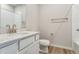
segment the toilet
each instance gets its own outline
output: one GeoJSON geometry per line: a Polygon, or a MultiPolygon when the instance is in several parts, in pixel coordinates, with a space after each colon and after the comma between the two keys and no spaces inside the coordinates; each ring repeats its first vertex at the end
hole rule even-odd
{"type": "Polygon", "coordinates": [[[48,47],[50,43],[49,40],[44,39],[40,39],[39,44],[40,42],[40,53],[48,53],[48,47]]]}

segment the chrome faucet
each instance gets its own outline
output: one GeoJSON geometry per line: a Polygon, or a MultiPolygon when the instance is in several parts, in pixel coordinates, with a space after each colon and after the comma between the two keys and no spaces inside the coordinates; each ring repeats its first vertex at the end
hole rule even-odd
{"type": "Polygon", "coordinates": [[[14,23],[12,26],[12,33],[16,33],[16,25],[14,23]]]}
{"type": "Polygon", "coordinates": [[[7,33],[11,33],[12,32],[11,29],[10,25],[8,24],[5,26],[8,27],[7,32],[7,33]]]}
{"type": "Polygon", "coordinates": [[[9,24],[5,26],[8,27],[7,33],[16,33],[16,26],[17,25],[13,24],[11,29],[11,26],[9,24]]]}

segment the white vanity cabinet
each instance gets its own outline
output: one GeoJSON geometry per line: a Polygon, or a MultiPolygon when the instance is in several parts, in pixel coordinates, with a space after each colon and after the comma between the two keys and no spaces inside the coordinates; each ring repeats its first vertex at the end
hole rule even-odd
{"type": "MultiPolygon", "coordinates": [[[[21,49],[19,53],[22,54],[39,54],[39,35],[35,35],[37,36],[33,36],[31,37],[26,39],[26,41],[29,42],[28,46],[27,43],[23,45],[26,45],[22,50],[21,49]],[[30,42],[28,41],[27,40],[30,40],[30,42]]],[[[22,40],[22,42],[23,42],[23,41],[22,40]]],[[[22,48],[22,45],[21,46],[22,48]]]]}
{"type": "Polygon", "coordinates": [[[10,44],[9,44],[1,48],[0,49],[0,54],[17,54],[18,49],[18,45],[17,42],[15,42],[10,44]]]}
{"type": "Polygon", "coordinates": [[[33,43],[35,38],[34,36],[29,36],[31,37],[24,38],[20,40],[19,41],[19,50],[21,50],[33,43]]]}
{"type": "Polygon", "coordinates": [[[19,38],[20,37],[16,38],[18,37],[14,38],[11,38],[10,41],[2,43],[2,45],[0,42],[0,54],[39,54],[39,35],[37,34],[32,34],[34,35],[23,36],[19,38]],[[14,40],[11,40],[12,39],[14,40]]]}
{"type": "Polygon", "coordinates": [[[25,48],[18,53],[22,54],[39,54],[39,43],[38,45],[39,41],[38,41],[34,43],[25,48]]]}

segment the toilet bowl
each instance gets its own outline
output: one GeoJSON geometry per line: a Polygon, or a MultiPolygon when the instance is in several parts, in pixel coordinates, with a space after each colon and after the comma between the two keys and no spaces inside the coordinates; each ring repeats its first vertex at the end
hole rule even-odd
{"type": "Polygon", "coordinates": [[[40,52],[43,53],[48,53],[48,47],[50,43],[49,40],[44,39],[40,39],[39,44],[40,42],[40,52]]]}

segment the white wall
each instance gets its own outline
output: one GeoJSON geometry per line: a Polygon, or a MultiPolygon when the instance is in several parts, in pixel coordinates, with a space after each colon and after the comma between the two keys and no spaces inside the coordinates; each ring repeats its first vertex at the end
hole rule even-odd
{"type": "Polygon", "coordinates": [[[79,4],[76,4],[72,6],[72,37],[73,41],[77,41],[75,40],[79,41],[79,32],[75,30],[79,29],[79,4]]]}
{"type": "Polygon", "coordinates": [[[57,5],[52,4],[48,5],[50,4],[46,5],[48,4],[44,5],[41,5],[40,10],[40,28],[41,36],[40,34],[41,38],[45,38],[51,40],[51,44],[52,44],[65,47],[71,48],[72,46],[72,38],[71,34],[72,36],[71,27],[71,18],[70,20],[71,16],[71,9],[70,12],[67,11],[69,11],[69,9],[71,6],[72,5],[67,5],[63,4],[65,5],[61,4],[55,4],[57,5]],[[51,23],[51,19],[54,18],[63,18],[64,17],[68,17],[68,19],[69,17],[68,22],[62,23],[63,24],[59,23],[51,23]],[[49,35],[52,33],[53,33],[53,36],[49,35]],[[69,14],[66,13],[68,12],[69,13],[69,14]]]}
{"type": "Polygon", "coordinates": [[[26,9],[27,13],[26,19],[27,21],[26,20],[27,24],[26,22],[26,27],[28,30],[35,31],[39,31],[39,5],[31,4],[27,4],[27,11],[26,9]]]}

